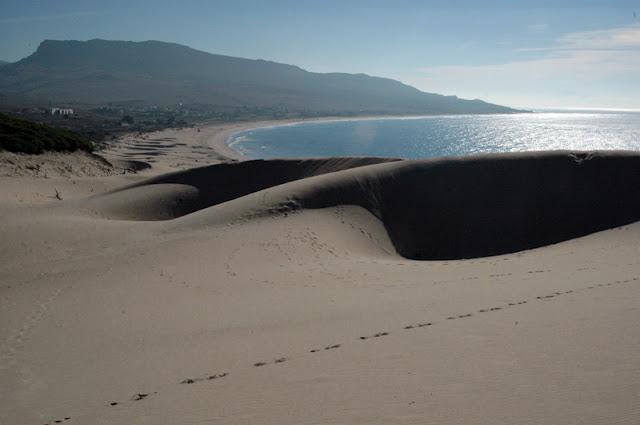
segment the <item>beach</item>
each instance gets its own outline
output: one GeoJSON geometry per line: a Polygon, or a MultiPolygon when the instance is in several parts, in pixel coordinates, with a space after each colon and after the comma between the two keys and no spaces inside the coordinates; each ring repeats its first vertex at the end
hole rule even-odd
{"type": "Polygon", "coordinates": [[[105,169],[98,158],[73,155],[64,158],[69,167],[52,164],[56,158],[31,159],[2,156],[0,227],[0,424],[373,424],[635,424],[639,422],[640,368],[640,264],[638,253],[640,238],[640,154],[627,152],[553,152],[405,161],[389,158],[339,158],[299,160],[246,161],[224,143],[233,133],[284,122],[261,121],[165,130],[154,133],[126,135],[99,154],[114,166],[105,169]]]}

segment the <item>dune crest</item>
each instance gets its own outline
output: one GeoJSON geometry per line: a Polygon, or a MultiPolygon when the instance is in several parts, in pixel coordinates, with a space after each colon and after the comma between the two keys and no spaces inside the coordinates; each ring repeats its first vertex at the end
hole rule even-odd
{"type": "Polygon", "coordinates": [[[225,217],[261,213],[275,213],[302,208],[316,209],[344,205],[356,205],[365,208],[382,221],[398,253],[406,258],[419,260],[475,258],[509,253],[556,243],[640,220],[640,155],[627,152],[554,152],[500,154],[415,161],[362,158],[254,161],[210,166],[157,177],[86,201],[84,206],[112,219],[161,220],[181,218],[168,226],[197,226],[212,222],[221,212],[225,217]]]}

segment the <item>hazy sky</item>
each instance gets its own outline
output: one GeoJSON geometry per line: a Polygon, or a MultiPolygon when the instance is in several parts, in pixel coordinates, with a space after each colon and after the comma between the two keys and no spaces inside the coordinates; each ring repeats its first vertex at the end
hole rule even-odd
{"type": "Polygon", "coordinates": [[[159,40],[176,42],[209,52],[252,58],[260,58],[298,65],[307,70],[321,72],[337,71],[369,74],[397,79],[425,91],[476,98],[517,107],[585,107],[640,108],[640,1],[478,1],[279,1],[127,1],[93,0],[23,1],[0,0],[0,59],[15,61],[32,53],[43,39],[78,39],[159,40]]]}

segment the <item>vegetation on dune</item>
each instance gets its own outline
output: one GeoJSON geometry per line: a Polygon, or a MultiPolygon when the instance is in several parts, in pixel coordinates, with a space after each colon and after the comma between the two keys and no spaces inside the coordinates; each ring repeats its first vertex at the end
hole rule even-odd
{"type": "Polygon", "coordinates": [[[91,152],[94,148],[93,144],[89,139],[67,130],[53,128],[45,125],[0,114],[0,150],[4,150],[30,154],[39,154],[47,151],[70,152],[80,150],[91,152]]]}

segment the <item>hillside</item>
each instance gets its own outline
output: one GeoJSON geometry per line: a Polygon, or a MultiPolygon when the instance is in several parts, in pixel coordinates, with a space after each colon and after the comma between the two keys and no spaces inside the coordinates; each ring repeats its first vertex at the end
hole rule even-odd
{"type": "Polygon", "coordinates": [[[394,80],[358,74],[308,72],[298,67],[268,61],[247,59],[211,54],[180,45],[156,41],[136,42],[98,40],[82,41],[46,41],[42,42],[35,53],[17,62],[3,66],[0,70],[0,98],[6,103],[16,99],[40,102],[98,105],[110,103],[126,102],[144,105],[174,105],[178,103],[216,106],[222,108],[252,107],[263,108],[276,108],[317,113],[360,113],[419,114],[467,113],[501,113],[518,112],[513,109],[476,100],[467,100],[423,92],[394,80]]]}
{"type": "Polygon", "coordinates": [[[0,150],[6,150],[12,152],[19,152],[33,154],[39,154],[47,151],[70,152],[78,150],[83,150],[89,152],[93,150],[93,145],[91,141],[77,134],[66,130],[54,128],[41,124],[35,123],[25,120],[10,117],[0,113],[0,150]]]}

